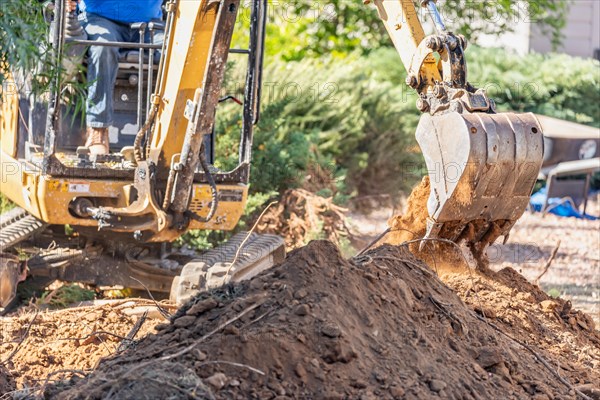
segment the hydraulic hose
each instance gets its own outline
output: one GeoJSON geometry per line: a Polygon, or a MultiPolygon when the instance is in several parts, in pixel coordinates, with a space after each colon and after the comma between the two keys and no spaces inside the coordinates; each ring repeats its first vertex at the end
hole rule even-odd
{"type": "Polygon", "coordinates": [[[157,113],[158,108],[159,107],[155,106],[151,108],[151,112],[149,116],[144,124],[138,132],[135,137],[133,146],[134,148],[134,156],[136,163],[139,163],[147,158],[143,148],[143,141],[146,133],[153,123],[157,113]]]}
{"type": "Polygon", "coordinates": [[[209,212],[207,216],[203,217],[189,210],[187,212],[191,219],[203,223],[209,222],[215,215],[218,204],[218,194],[216,184],[213,175],[211,174],[207,160],[206,161],[205,149],[204,144],[200,150],[199,161],[211,189],[211,202],[209,212]]]}

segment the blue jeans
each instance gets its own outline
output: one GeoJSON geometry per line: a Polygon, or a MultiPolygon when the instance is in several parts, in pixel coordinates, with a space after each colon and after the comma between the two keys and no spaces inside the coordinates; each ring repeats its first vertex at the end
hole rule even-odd
{"type": "MultiPolygon", "coordinates": [[[[88,127],[99,128],[107,128],[113,124],[113,96],[118,68],[119,49],[115,47],[99,46],[90,46],[88,53],[88,65],[87,69],[88,93],[86,113],[86,122],[88,127]]],[[[79,15],[79,20],[87,33],[89,40],[101,42],[139,42],[140,36],[139,31],[131,29],[129,25],[110,20],[91,13],[83,13],[79,15]]],[[[154,31],[154,44],[162,44],[163,38],[163,31],[154,31]]],[[[145,42],[150,42],[150,33],[146,31],[145,42]]]]}

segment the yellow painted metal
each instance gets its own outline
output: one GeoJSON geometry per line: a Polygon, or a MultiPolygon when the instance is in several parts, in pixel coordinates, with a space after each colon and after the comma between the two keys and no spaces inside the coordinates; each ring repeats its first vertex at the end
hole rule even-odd
{"type": "MultiPolygon", "coordinates": [[[[239,197],[234,201],[229,200],[221,195],[215,215],[209,222],[203,223],[196,221],[192,221],[190,225],[190,229],[224,230],[230,230],[234,229],[244,212],[248,194],[248,185],[238,184],[240,185],[217,185],[217,189],[219,193],[238,193],[239,197]]],[[[208,212],[208,209],[211,198],[211,193],[209,185],[194,185],[194,193],[190,208],[201,216],[205,216],[208,212]],[[203,204],[201,211],[194,210],[194,204],[203,204]]]]}
{"type": "MultiPolygon", "coordinates": [[[[51,224],[69,224],[75,226],[97,226],[96,220],[75,217],[69,210],[69,203],[76,198],[83,197],[96,200],[99,205],[106,207],[124,207],[129,204],[131,183],[125,181],[90,179],[70,179],[42,176],[40,169],[29,163],[14,158],[4,153],[2,148],[0,155],[2,171],[0,188],[3,195],[39,219],[51,224]]],[[[224,184],[216,186],[221,198],[214,218],[205,224],[193,220],[188,229],[232,230],[243,214],[248,193],[247,185],[224,184]]],[[[206,215],[211,199],[210,186],[203,184],[195,184],[190,209],[200,215],[206,215]]],[[[182,233],[170,231],[163,236],[157,236],[153,241],[166,237],[172,240],[182,233]]]]}
{"type": "MultiPolygon", "coordinates": [[[[205,68],[208,64],[219,3],[212,0],[178,2],[165,65],[163,89],[159,96],[160,101],[151,144],[150,159],[156,163],[159,171],[168,171],[172,158],[181,150],[188,121],[183,117],[187,100],[193,98],[196,90],[202,87],[205,68]]],[[[1,190],[4,195],[36,217],[50,224],[69,224],[75,226],[97,226],[97,220],[75,217],[69,210],[69,204],[75,199],[81,197],[93,199],[98,206],[114,208],[126,207],[133,201],[130,197],[132,182],[109,179],[71,179],[43,176],[38,166],[16,158],[18,135],[26,134],[18,131],[18,97],[14,95],[2,104],[0,119],[1,190]]],[[[216,187],[219,193],[219,203],[214,217],[207,223],[192,221],[188,229],[207,229],[230,230],[236,226],[244,211],[248,193],[247,184],[223,184],[216,187]]],[[[207,213],[211,199],[210,186],[203,184],[195,184],[190,205],[191,210],[202,216],[207,213]]],[[[150,241],[174,241],[182,232],[169,228],[157,233],[150,241]]]]}
{"type": "Polygon", "coordinates": [[[163,92],[158,94],[161,99],[152,138],[152,143],[150,151],[150,159],[156,163],[159,169],[164,168],[168,170],[173,156],[181,151],[182,146],[188,122],[184,117],[184,112],[187,100],[193,99],[196,89],[202,87],[204,73],[208,60],[219,3],[206,0],[200,1],[180,1],[177,8],[173,30],[170,39],[169,47],[171,51],[166,56],[165,80],[163,86],[163,92]]]}
{"type": "MultiPolygon", "coordinates": [[[[396,48],[407,71],[409,71],[415,55],[419,56],[418,47],[425,38],[425,34],[416,9],[413,0],[374,0],[373,2],[376,7],[383,22],[396,48]]],[[[417,90],[420,92],[431,89],[436,81],[441,81],[441,76],[435,59],[432,54],[427,54],[424,58],[423,62],[420,66],[418,77],[419,81],[425,84],[417,90]]]]}
{"type": "Polygon", "coordinates": [[[40,213],[38,201],[36,194],[37,185],[40,180],[40,171],[30,164],[23,161],[16,160],[13,156],[5,153],[3,145],[0,149],[0,189],[3,195],[26,210],[33,215],[40,218],[40,213]]]}

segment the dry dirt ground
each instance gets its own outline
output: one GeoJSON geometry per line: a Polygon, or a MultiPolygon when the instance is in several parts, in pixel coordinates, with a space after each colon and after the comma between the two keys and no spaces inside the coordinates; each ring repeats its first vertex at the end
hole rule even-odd
{"type": "MultiPolygon", "coordinates": [[[[329,241],[315,241],[292,252],[282,264],[245,283],[202,294],[179,310],[166,307],[173,315],[164,321],[155,310],[144,322],[133,340],[126,339],[140,320],[140,309],[154,305],[144,300],[131,300],[50,312],[21,309],[18,314],[0,320],[0,398],[111,399],[215,398],[220,399],[417,399],[430,398],[493,399],[600,399],[600,334],[590,315],[578,311],[578,297],[554,299],[514,270],[532,268],[531,277],[536,277],[555,244],[555,234],[563,241],[542,284],[567,276],[575,284],[585,270],[591,279],[598,277],[598,247],[592,236],[599,231],[597,223],[572,220],[568,223],[589,225],[589,229],[568,228],[565,221],[531,215],[521,221],[493,269],[481,273],[462,265],[455,249],[440,253],[435,264],[428,266],[402,247],[381,246],[358,258],[345,259],[329,241]],[[542,254],[536,263],[525,263],[505,255],[533,235],[541,235],[548,248],[531,244],[542,254]],[[578,272],[558,269],[561,251],[578,272]]],[[[290,210],[301,219],[307,204],[337,221],[341,210],[316,202],[302,193],[289,195],[290,210]]],[[[381,207],[371,216],[352,219],[377,234],[383,230],[388,216],[381,207]]],[[[278,224],[291,213],[276,208],[273,218],[278,224]]],[[[292,239],[307,226],[304,222],[295,224],[292,239]]]]}
{"type": "MultiPolygon", "coordinates": [[[[570,300],[575,308],[585,311],[595,320],[596,326],[600,328],[600,220],[593,221],[559,217],[551,214],[543,216],[539,213],[526,212],[514,227],[507,244],[501,244],[502,238],[487,250],[492,270],[498,271],[506,267],[510,267],[521,273],[532,283],[543,272],[544,268],[559,240],[560,246],[546,273],[541,277],[539,284],[542,289],[553,296],[559,295],[563,298],[570,300]]],[[[387,222],[395,212],[394,208],[369,204],[375,211],[367,214],[360,212],[349,213],[351,229],[366,237],[374,237],[387,228],[387,222]]],[[[592,215],[600,216],[600,194],[596,194],[589,202],[587,212],[592,215]]],[[[402,200],[397,208],[401,210],[406,207],[406,200],[402,200]]]]}
{"type": "MultiPolygon", "coordinates": [[[[487,251],[493,267],[497,270],[509,266],[521,273],[529,280],[533,281],[542,273],[545,265],[556,245],[560,242],[558,250],[547,271],[540,280],[540,285],[545,291],[571,300],[574,306],[589,313],[600,327],[600,220],[593,221],[570,218],[563,218],[550,214],[544,217],[538,213],[534,214],[526,213],[516,224],[506,245],[494,245],[487,251]]],[[[590,204],[589,212],[596,216],[600,215],[600,203],[597,196],[590,204]]]]}
{"type": "Polygon", "coordinates": [[[36,388],[75,373],[86,373],[93,369],[100,359],[122,350],[131,341],[123,340],[132,330],[144,311],[151,310],[135,337],[143,337],[153,330],[154,326],[164,320],[159,314],[153,311],[153,304],[145,300],[132,300],[110,302],[98,305],[86,305],[54,311],[35,311],[25,306],[12,315],[0,318],[0,390],[1,398],[10,398],[6,393],[17,387],[21,389],[36,388]]]}
{"type": "Polygon", "coordinates": [[[314,241],[290,254],[286,261],[252,280],[200,295],[178,311],[167,323],[156,326],[156,331],[123,352],[104,358],[90,374],[73,373],[68,381],[50,382],[37,390],[49,399],[180,399],[421,399],[436,398],[459,399],[572,399],[599,395],[600,337],[589,317],[571,309],[564,300],[553,300],[512,271],[487,275],[453,272],[457,294],[442,282],[429,267],[417,259],[404,247],[383,246],[351,260],[344,259],[331,241],[314,241]]]}

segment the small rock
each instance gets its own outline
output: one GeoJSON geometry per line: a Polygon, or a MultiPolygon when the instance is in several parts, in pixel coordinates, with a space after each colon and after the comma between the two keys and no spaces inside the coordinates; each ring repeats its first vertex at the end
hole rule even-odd
{"type": "Polygon", "coordinates": [[[390,388],[390,393],[391,395],[395,400],[403,398],[405,394],[405,390],[400,386],[394,386],[390,388]]]}
{"type": "Polygon", "coordinates": [[[101,313],[93,312],[91,312],[83,316],[83,319],[88,322],[92,322],[96,321],[101,317],[101,313]]]}
{"type": "Polygon", "coordinates": [[[554,312],[558,305],[555,301],[551,300],[545,300],[540,303],[540,306],[543,312],[547,313],[551,313],[554,312]]]}
{"type": "Polygon", "coordinates": [[[414,296],[418,299],[422,299],[423,295],[423,294],[418,288],[412,287],[411,286],[411,291],[412,291],[414,296]]]}
{"type": "Polygon", "coordinates": [[[227,377],[225,374],[221,373],[215,373],[215,374],[206,379],[206,382],[210,384],[214,389],[219,390],[224,387],[227,382],[227,377]]]}
{"type": "Polygon", "coordinates": [[[351,386],[357,389],[364,389],[368,387],[367,382],[361,379],[355,379],[351,384],[351,386]]]}
{"type": "Polygon", "coordinates": [[[509,383],[513,383],[510,373],[509,369],[506,366],[504,362],[503,362],[496,365],[492,368],[492,372],[498,375],[503,378],[503,379],[509,383]]]}
{"type": "Polygon", "coordinates": [[[340,362],[345,364],[350,362],[358,356],[358,355],[351,345],[341,341],[337,341],[330,346],[329,347],[329,351],[322,356],[323,360],[329,364],[340,362]]]}
{"type": "Polygon", "coordinates": [[[203,361],[207,359],[207,354],[197,349],[194,352],[198,361],[203,361]]]}
{"type": "Polygon", "coordinates": [[[214,299],[212,297],[207,299],[206,299],[199,302],[193,305],[186,313],[188,315],[196,315],[194,316],[200,315],[218,306],[218,302],[214,299]]]}
{"type": "Polygon", "coordinates": [[[581,317],[579,316],[575,319],[577,319],[577,323],[581,328],[585,330],[589,330],[589,328],[585,320],[581,317]]]}
{"type": "Polygon", "coordinates": [[[561,316],[566,316],[570,313],[572,309],[572,305],[571,301],[565,301],[563,305],[562,309],[560,312],[561,316]]]}
{"type": "Polygon", "coordinates": [[[435,392],[439,392],[444,389],[447,385],[444,381],[437,379],[433,379],[429,381],[429,386],[430,390],[435,392]]]}
{"type": "Polygon", "coordinates": [[[414,297],[410,288],[406,282],[404,280],[397,278],[394,282],[394,284],[400,293],[402,297],[406,304],[406,306],[410,311],[414,306],[414,297]]]}
{"type": "Polygon", "coordinates": [[[240,330],[236,327],[233,325],[229,325],[223,329],[223,333],[227,335],[233,335],[237,336],[240,334],[240,330]]]}
{"type": "Polygon", "coordinates": [[[295,308],[294,313],[299,316],[306,316],[310,311],[310,307],[306,304],[301,304],[295,308]]]}
{"type": "Polygon", "coordinates": [[[387,381],[388,377],[387,374],[384,373],[380,371],[377,371],[373,374],[377,382],[381,383],[379,384],[383,384],[387,381]]]}
{"type": "Polygon", "coordinates": [[[497,316],[496,312],[492,308],[476,306],[474,308],[475,311],[486,318],[495,319],[497,316]]]}
{"type": "Polygon", "coordinates": [[[287,393],[286,392],[282,385],[278,382],[274,380],[272,380],[267,383],[267,387],[272,390],[277,394],[275,395],[283,396],[287,393]]]}
{"type": "Polygon", "coordinates": [[[303,365],[304,364],[298,363],[295,368],[294,371],[299,378],[303,380],[305,379],[307,374],[306,370],[303,365]]]}
{"type": "Polygon", "coordinates": [[[320,364],[318,360],[319,359],[313,358],[310,362],[313,367],[318,368],[320,368],[320,364]]]}
{"type": "Polygon", "coordinates": [[[321,333],[326,336],[332,338],[337,338],[341,336],[342,332],[338,325],[331,323],[327,324],[325,324],[321,329],[321,333]]]}
{"type": "Polygon", "coordinates": [[[178,328],[184,328],[194,324],[196,321],[196,317],[194,316],[183,316],[178,318],[174,321],[173,325],[178,328]]]}
{"type": "Polygon", "coordinates": [[[168,324],[162,323],[164,324],[159,324],[155,326],[155,330],[157,331],[160,331],[165,330],[170,327],[170,324],[168,324]]]}
{"type": "Polygon", "coordinates": [[[501,355],[497,348],[490,347],[484,347],[479,350],[479,355],[477,358],[477,362],[484,368],[488,368],[501,363],[503,360],[501,355]]]}
{"type": "Polygon", "coordinates": [[[304,288],[302,288],[300,289],[294,293],[294,298],[300,300],[306,297],[308,293],[306,289],[304,288]]]}
{"type": "Polygon", "coordinates": [[[301,343],[305,343],[306,341],[306,337],[302,334],[301,333],[297,335],[297,340],[301,343]]]}
{"type": "Polygon", "coordinates": [[[232,379],[229,383],[228,385],[231,387],[237,387],[241,385],[240,381],[236,379],[232,379]]]}
{"type": "Polygon", "coordinates": [[[364,275],[364,277],[372,283],[375,283],[378,279],[375,275],[368,272],[365,272],[364,275]]]}
{"type": "Polygon", "coordinates": [[[249,284],[249,288],[253,290],[257,290],[261,289],[265,286],[265,282],[262,279],[258,278],[253,278],[255,279],[251,279],[249,284]]]}

